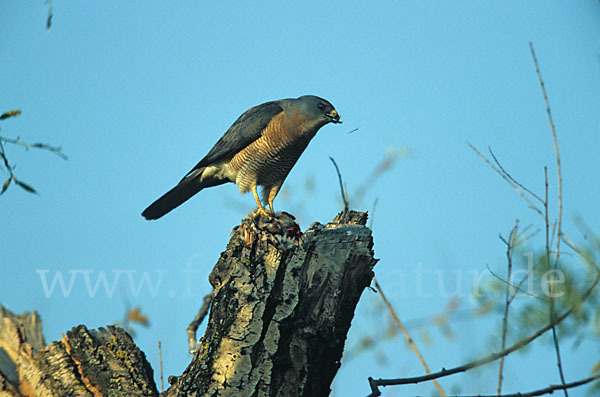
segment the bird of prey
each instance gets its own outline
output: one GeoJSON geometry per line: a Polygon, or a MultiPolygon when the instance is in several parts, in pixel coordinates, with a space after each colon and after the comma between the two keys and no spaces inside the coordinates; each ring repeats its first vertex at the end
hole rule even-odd
{"type": "Polygon", "coordinates": [[[273,202],[288,174],[310,141],[321,127],[329,123],[341,123],[340,116],[329,101],[313,95],[308,95],[293,99],[284,99],[268,102],[249,109],[240,116],[199,163],[172,189],[158,199],[141,213],[148,220],[158,219],[183,203],[204,188],[220,185],[229,182],[237,183],[240,193],[251,191],[258,206],[258,213],[269,214],[261,202],[257,190],[258,185],[263,188],[263,201],[268,203],[271,213],[274,213],[273,202]]]}

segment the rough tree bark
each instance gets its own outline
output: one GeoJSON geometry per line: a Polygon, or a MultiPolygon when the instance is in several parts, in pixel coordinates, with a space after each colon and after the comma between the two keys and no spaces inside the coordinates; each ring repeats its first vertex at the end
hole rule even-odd
{"type": "Polygon", "coordinates": [[[27,396],[45,397],[82,396],[113,396],[117,397],[138,396],[159,396],[153,378],[153,372],[144,355],[135,345],[129,335],[122,329],[110,326],[89,332],[82,324],[68,332],[62,339],[44,347],[40,318],[36,312],[16,315],[0,307],[0,397],[27,396]]]}
{"type": "MultiPolygon", "coordinates": [[[[210,275],[210,281],[214,288],[208,325],[189,366],[181,376],[168,378],[172,385],[162,396],[327,396],[330,392],[330,385],[339,367],[347,333],[362,291],[371,283],[374,263],[372,233],[366,226],[366,213],[342,212],[328,225],[313,224],[303,235],[291,215],[283,213],[272,219],[250,214],[234,229],[229,244],[210,275]]],[[[157,396],[158,392],[153,380],[153,372],[144,355],[122,329],[111,327],[90,332],[83,326],[75,327],[64,338],[45,347],[41,336],[23,327],[24,321],[13,316],[0,319],[0,396],[157,396]],[[37,348],[30,344],[37,339],[37,348]]]]}

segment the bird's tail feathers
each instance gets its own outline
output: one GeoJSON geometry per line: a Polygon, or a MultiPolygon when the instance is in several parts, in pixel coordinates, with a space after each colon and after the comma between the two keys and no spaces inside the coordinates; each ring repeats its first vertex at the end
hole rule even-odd
{"type": "Polygon", "coordinates": [[[148,220],[152,220],[157,219],[163,216],[186,201],[203,188],[202,184],[199,180],[192,179],[188,180],[185,180],[181,182],[154,202],[142,212],[142,216],[148,220]]]}
{"type": "Polygon", "coordinates": [[[221,180],[214,178],[202,178],[202,173],[203,169],[201,169],[185,178],[177,185],[158,199],[142,212],[142,216],[148,220],[158,219],[183,203],[204,188],[221,184],[227,182],[226,180],[221,180]]]}

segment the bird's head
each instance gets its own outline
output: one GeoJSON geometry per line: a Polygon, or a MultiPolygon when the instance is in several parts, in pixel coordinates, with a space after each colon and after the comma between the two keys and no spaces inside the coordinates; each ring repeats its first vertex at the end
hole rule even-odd
{"type": "Polygon", "coordinates": [[[307,96],[302,96],[294,100],[295,104],[304,115],[304,116],[313,120],[322,126],[328,123],[343,123],[340,120],[340,116],[331,103],[323,98],[311,95],[305,95],[307,96]]]}

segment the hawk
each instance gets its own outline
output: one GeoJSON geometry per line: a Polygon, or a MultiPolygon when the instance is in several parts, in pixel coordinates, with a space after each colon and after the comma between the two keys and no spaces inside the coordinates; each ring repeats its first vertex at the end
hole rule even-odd
{"type": "Polygon", "coordinates": [[[313,95],[307,95],[294,99],[283,99],[264,103],[249,109],[240,116],[199,163],[172,189],[158,199],[142,212],[142,216],[149,220],[158,219],[183,203],[204,188],[220,185],[229,182],[237,183],[240,193],[251,191],[258,207],[258,213],[269,215],[258,196],[257,186],[263,187],[263,201],[267,203],[271,213],[274,213],[273,202],[288,174],[319,129],[329,123],[341,123],[339,114],[329,101],[313,95]]]}

